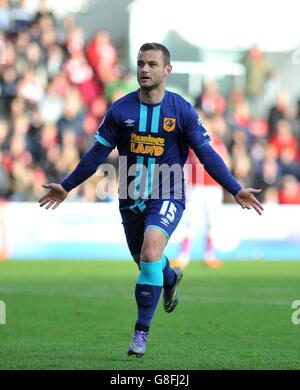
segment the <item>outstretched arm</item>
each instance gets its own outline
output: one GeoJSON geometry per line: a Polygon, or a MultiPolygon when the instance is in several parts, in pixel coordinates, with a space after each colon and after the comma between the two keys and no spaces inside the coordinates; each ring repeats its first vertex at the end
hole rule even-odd
{"type": "Polygon", "coordinates": [[[68,194],[71,190],[79,185],[95,173],[99,165],[104,162],[107,157],[113,148],[104,145],[98,142],[96,142],[94,146],[87,152],[84,155],[76,167],[60,184],[54,183],[50,183],[42,186],[47,189],[49,189],[48,193],[43,196],[39,201],[41,207],[46,206],[46,209],[52,208],[53,209],[57,208],[62,201],[64,201],[68,194]]]}
{"type": "Polygon", "coordinates": [[[194,148],[195,153],[200,161],[204,166],[205,169],[210,175],[215,180],[230,193],[233,195],[237,203],[241,205],[241,207],[249,209],[254,208],[260,216],[263,210],[263,206],[261,204],[256,198],[254,194],[258,193],[262,190],[249,188],[242,189],[240,185],[234,177],[229,171],[224,162],[218,153],[217,153],[208,142],[203,144],[199,147],[194,148]]]}

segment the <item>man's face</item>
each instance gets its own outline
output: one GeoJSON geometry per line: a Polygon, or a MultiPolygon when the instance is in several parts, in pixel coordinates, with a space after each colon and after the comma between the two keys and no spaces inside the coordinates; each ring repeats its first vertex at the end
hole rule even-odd
{"type": "Polygon", "coordinates": [[[137,79],[139,84],[141,88],[150,90],[156,88],[163,83],[165,83],[166,77],[170,74],[171,70],[171,65],[165,65],[164,60],[163,53],[159,50],[148,50],[143,52],[141,50],[138,54],[137,63],[137,79]]]}

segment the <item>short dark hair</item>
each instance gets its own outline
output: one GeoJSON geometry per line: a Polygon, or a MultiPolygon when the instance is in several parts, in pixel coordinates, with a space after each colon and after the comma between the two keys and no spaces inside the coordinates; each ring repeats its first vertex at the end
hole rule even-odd
{"type": "Polygon", "coordinates": [[[143,51],[154,50],[158,50],[162,52],[163,54],[165,66],[170,64],[170,53],[168,49],[163,45],[159,43],[152,42],[150,43],[146,43],[141,46],[139,50],[140,51],[145,52],[143,51]]]}

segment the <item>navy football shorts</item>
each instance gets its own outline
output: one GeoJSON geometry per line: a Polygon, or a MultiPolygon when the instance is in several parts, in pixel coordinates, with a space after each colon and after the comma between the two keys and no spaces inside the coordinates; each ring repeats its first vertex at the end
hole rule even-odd
{"type": "Polygon", "coordinates": [[[183,202],[178,200],[162,200],[159,199],[155,200],[147,200],[141,208],[136,207],[131,210],[126,209],[124,210],[120,210],[124,229],[128,246],[132,256],[140,254],[143,243],[145,230],[149,227],[154,227],[160,229],[166,236],[167,240],[169,239],[176,228],[182,216],[185,207],[183,202]]]}

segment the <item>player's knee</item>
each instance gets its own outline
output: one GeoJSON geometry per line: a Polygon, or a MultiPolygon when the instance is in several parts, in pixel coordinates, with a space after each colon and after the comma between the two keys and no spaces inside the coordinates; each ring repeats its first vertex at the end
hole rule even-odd
{"type": "Polygon", "coordinates": [[[160,259],[162,255],[161,250],[156,247],[152,244],[151,243],[144,245],[141,255],[141,260],[145,262],[152,262],[160,260],[160,259]]]}

